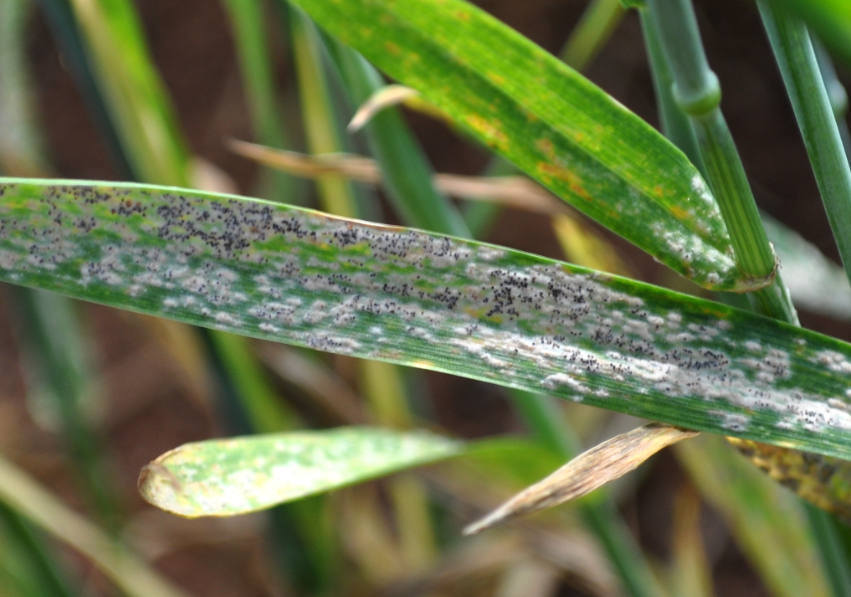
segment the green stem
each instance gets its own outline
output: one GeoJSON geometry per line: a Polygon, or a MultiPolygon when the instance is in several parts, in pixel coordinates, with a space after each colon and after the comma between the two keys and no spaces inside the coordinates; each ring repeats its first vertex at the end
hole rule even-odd
{"type": "MultiPolygon", "coordinates": [[[[290,148],[291,144],[287,138],[281,119],[275,89],[272,64],[266,32],[266,16],[263,2],[256,0],[226,0],[224,4],[228,11],[234,34],[242,76],[254,137],[264,145],[281,148],[290,148]]],[[[263,173],[260,185],[261,194],[282,202],[300,204],[299,198],[304,187],[300,180],[283,172],[266,168],[263,173]]]]}
{"type": "Polygon", "coordinates": [[[820,70],[836,122],[839,129],[846,155],[851,156],[851,134],[846,119],[849,103],[848,93],[839,79],[831,59],[823,45],[817,38],[811,38],[820,70]]]}
{"type": "Polygon", "coordinates": [[[682,150],[693,164],[699,169],[703,176],[707,178],[706,172],[697,142],[696,135],[687,115],[678,107],[674,99],[672,91],[674,83],[673,76],[667,63],[658,33],[658,27],[655,23],[652,12],[640,9],[639,13],[648,56],[651,66],[651,74],[658,106],[658,113],[663,134],[682,150]]]}
{"type": "Polygon", "coordinates": [[[609,39],[611,35],[623,18],[626,12],[621,0],[593,0],[588,6],[570,36],[559,56],[565,63],[578,71],[584,70],[594,59],[609,39]]]}
{"type": "MultiPolygon", "coordinates": [[[[299,7],[292,6],[289,13],[290,17],[291,29],[304,125],[309,151],[314,154],[333,153],[341,151],[342,144],[334,120],[334,115],[321,58],[321,42],[315,26],[299,7]]],[[[320,204],[323,211],[345,217],[357,217],[358,210],[350,184],[339,175],[327,175],[318,179],[320,204]]]]}
{"type": "Polygon", "coordinates": [[[744,275],[755,280],[775,281],[748,296],[759,313],[797,324],[797,315],[780,278],[776,276],[776,260],[764,229],[742,164],[733,140],[720,109],[721,90],[717,77],[708,66],[701,42],[693,9],[688,0],[647,0],[647,6],[654,23],[658,28],[659,38],[674,81],[673,96],[678,107],[687,114],[694,129],[710,187],[717,200],[728,229],[739,267],[744,275]]]}
{"type": "MultiPolygon", "coordinates": [[[[393,108],[388,108],[375,115],[363,129],[370,151],[381,167],[383,183],[396,210],[405,221],[422,228],[462,237],[470,237],[470,232],[458,211],[448,199],[436,190],[432,182],[433,171],[424,153],[397,110],[393,108]]],[[[353,105],[360,105],[385,84],[379,72],[354,50],[328,36],[327,41],[330,52],[337,64],[353,105]]]]}
{"type": "Polygon", "coordinates": [[[803,22],[763,0],[759,0],[758,5],[800,128],[839,252],[847,273],[851,280],[851,171],[831,104],[807,29],[803,22]]]}
{"type": "MultiPolygon", "coordinates": [[[[773,254],[758,215],[739,156],[720,111],[720,87],[705,58],[690,0],[647,0],[651,27],[658,27],[663,48],[674,79],[673,96],[679,109],[688,114],[696,132],[701,157],[704,162],[709,183],[718,200],[740,264],[745,263],[742,271],[758,275],[773,267],[773,254]]],[[[831,519],[824,513],[818,514],[807,504],[811,525],[835,597],[849,595],[849,569],[843,553],[840,557],[838,533],[831,519]]],[[[796,314],[781,279],[777,276],[773,284],[749,296],[755,311],[799,326],[796,314]]]]}
{"type": "Polygon", "coordinates": [[[22,516],[4,502],[0,501],[0,524],[8,533],[13,540],[18,556],[22,556],[28,561],[30,570],[29,578],[38,586],[38,594],[47,596],[64,597],[73,597],[79,593],[71,588],[70,584],[63,570],[58,565],[58,560],[49,552],[41,539],[22,516]]]}
{"type": "MultiPolygon", "coordinates": [[[[33,369],[44,395],[50,399],[49,409],[56,414],[66,446],[77,467],[80,484],[93,510],[111,532],[117,532],[121,516],[112,480],[102,454],[102,448],[98,433],[91,421],[86,406],[91,400],[95,386],[88,360],[88,346],[73,301],[56,294],[11,285],[7,288],[19,327],[19,336],[23,351],[33,369]]],[[[36,391],[40,388],[29,388],[30,392],[36,391]]]]}
{"type": "Polygon", "coordinates": [[[829,583],[836,597],[846,597],[851,595],[851,572],[848,565],[847,552],[837,528],[839,524],[835,518],[823,510],[805,501],[804,504],[808,519],[822,558],[829,583]]]}

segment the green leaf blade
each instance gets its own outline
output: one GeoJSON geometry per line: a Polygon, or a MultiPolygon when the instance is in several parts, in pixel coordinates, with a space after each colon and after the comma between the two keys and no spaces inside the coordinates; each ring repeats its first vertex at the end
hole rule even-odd
{"type": "Polygon", "coordinates": [[[373,428],[339,428],[331,431],[306,431],[197,442],[186,444],[164,454],[143,469],[139,481],[140,494],[150,503],[169,512],[190,518],[204,516],[230,516],[265,509],[277,504],[349,485],[415,466],[455,456],[463,451],[464,443],[422,431],[404,432],[373,428]]]}
{"type": "Polygon", "coordinates": [[[851,459],[848,383],[851,370],[851,345],[725,306],[513,250],[409,229],[371,224],[258,200],[172,188],[129,184],[7,180],[0,188],[0,280],[60,292],[79,298],[240,334],[345,354],[445,372],[565,398],[666,423],[851,459]]]}
{"type": "Polygon", "coordinates": [[[738,274],[724,223],[700,175],[680,151],[629,110],[554,57],[483,12],[463,2],[389,1],[335,3],[331,0],[299,2],[314,19],[400,82],[415,88],[471,134],[496,150],[578,209],[634,243],[670,267],[708,288],[743,289],[747,284],[738,274]]]}

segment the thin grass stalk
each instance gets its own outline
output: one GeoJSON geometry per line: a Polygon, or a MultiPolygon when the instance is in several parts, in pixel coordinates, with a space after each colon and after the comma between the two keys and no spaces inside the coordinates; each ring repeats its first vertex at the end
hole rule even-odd
{"type": "MultiPolygon", "coordinates": [[[[739,156],[720,111],[720,84],[708,65],[701,42],[693,9],[689,0],[674,0],[670,2],[648,0],[649,24],[658,29],[659,39],[674,82],[671,89],[676,105],[688,116],[695,130],[701,157],[705,165],[709,184],[717,199],[732,239],[737,259],[746,273],[766,272],[773,255],[759,217],[739,156]]],[[[828,514],[810,505],[805,504],[833,592],[837,596],[851,594],[851,568],[846,555],[837,551],[839,536],[828,514]]],[[[752,308],[759,313],[796,325],[800,325],[779,275],[771,286],[753,293],[752,308]]]]}
{"type": "Polygon", "coordinates": [[[85,45],[90,51],[88,55],[97,81],[98,88],[113,118],[112,123],[119,137],[125,154],[132,163],[135,173],[147,182],[188,186],[191,179],[189,168],[189,150],[179,131],[179,126],[168,96],[150,57],[144,38],[144,32],[133,5],[125,1],[89,0],[70,0],[85,45]]]}
{"type": "Polygon", "coordinates": [[[658,107],[657,109],[663,134],[677,146],[701,172],[704,177],[708,178],[698,145],[694,129],[687,115],[677,106],[672,92],[674,80],[666,59],[664,53],[658,33],[658,27],[653,20],[653,13],[645,9],[639,9],[639,15],[647,53],[651,68],[651,75],[658,107]]]}
{"type": "Polygon", "coordinates": [[[621,0],[593,0],[588,5],[561,52],[559,56],[566,64],[579,71],[583,70],[588,67],[604,46],[624,17],[626,10],[621,0]]]}
{"type": "Polygon", "coordinates": [[[90,402],[95,388],[94,375],[90,368],[87,339],[78,319],[75,303],[63,296],[21,287],[9,287],[7,291],[19,326],[19,334],[24,352],[45,390],[44,394],[51,399],[50,410],[56,414],[63,438],[72,459],[75,463],[78,482],[86,499],[100,521],[113,533],[118,533],[121,516],[115,489],[109,482],[115,477],[108,473],[98,432],[92,422],[86,407],[90,402]]]}
{"type": "MultiPolygon", "coordinates": [[[[289,148],[293,146],[282,123],[274,81],[270,47],[266,30],[267,22],[265,4],[262,0],[225,0],[224,4],[231,22],[254,136],[262,144],[278,148],[289,148]]],[[[305,185],[298,179],[280,171],[264,168],[258,186],[259,196],[292,204],[302,204],[305,185]]]]}
{"type": "Polygon", "coordinates": [[[778,7],[763,0],[758,0],[760,13],[790,98],[804,141],[838,249],[847,273],[851,279],[851,171],[835,116],[806,26],[799,20],[778,7]]]}
{"type": "Polygon", "coordinates": [[[127,180],[139,180],[122,148],[119,136],[113,123],[103,96],[98,86],[92,65],[83,41],[69,0],[38,0],[41,9],[62,52],[63,62],[70,72],[82,97],[88,112],[106,146],[111,160],[119,178],[127,180]]]}
{"type": "MultiPolygon", "coordinates": [[[[299,8],[291,7],[293,42],[307,138],[312,153],[334,153],[342,150],[341,135],[333,111],[321,55],[325,47],[312,21],[299,8]]],[[[401,478],[390,481],[390,494],[398,524],[400,547],[412,567],[421,568],[436,555],[436,543],[424,486],[410,479],[401,478]],[[423,549],[413,549],[417,544],[423,549]]],[[[364,360],[359,362],[363,393],[380,423],[391,426],[407,426],[413,420],[398,366],[376,361],[364,360]]],[[[319,182],[319,201],[323,210],[333,214],[351,217],[363,217],[349,183],[338,177],[327,177],[319,182]]],[[[368,83],[356,75],[364,74],[365,70],[352,71],[342,71],[344,84],[352,94],[370,93],[368,83]]],[[[407,165],[391,161],[386,172],[395,182],[405,184],[403,171],[407,165]]],[[[421,207],[427,211],[433,203],[428,196],[420,197],[421,207]]],[[[408,139],[408,144],[397,151],[411,147],[413,143],[408,139]]],[[[355,62],[352,69],[364,66],[355,62]]],[[[427,189],[432,186],[429,178],[427,189]]],[[[353,61],[355,56],[348,55],[353,61]]]]}
{"type": "MultiPolygon", "coordinates": [[[[152,97],[149,93],[164,93],[162,83],[148,79],[148,88],[135,91],[131,87],[123,89],[124,93],[114,93],[102,98],[102,104],[106,106],[109,126],[123,118],[129,121],[115,135],[121,142],[116,148],[133,167],[134,171],[145,173],[149,178],[145,181],[177,185],[183,185],[190,179],[189,160],[184,160],[165,171],[157,170],[158,157],[150,154],[156,151],[156,145],[143,143],[125,144],[127,134],[140,119],[140,110],[153,117],[147,124],[155,138],[169,146],[169,153],[181,156],[185,146],[173,115],[168,113],[170,103],[165,97],[152,97]],[[152,101],[154,105],[144,110],[145,99],[152,101]]],[[[297,506],[297,514],[292,508],[285,512],[273,513],[273,522],[283,532],[271,533],[276,552],[295,556],[285,562],[285,567],[301,588],[313,589],[313,594],[318,594],[326,590],[325,580],[334,578],[334,566],[328,564],[324,554],[329,551],[325,545],[330,542],[322,526],[314,524],[311,517],[303,516],[306,506],[297,506]],[[305,558],[301,552],[306,544],[311,555],[305,558]]],[[[256,372],[256,368],[249,370],[243,367],[238,371],[237,379],[233,379],[223,366],[234,364],[232,357],[236,347],[232,345],[228,355],[220,355],[211,350],[215,358],[208,356],[208,366],[220,372],[228,384],[224,387],[234,413],[241,410],[238,405],[245,392],[229,391],[235,388],[249,390],[262,381],[241,387],[246,381],[246,376],[256,372]]],[[[210,347],[233,340],[228,334],[212,331],[202,331],[202,336],[210,347]],[[214,342],[210,336],[218,336],[214,342]]],[[[147,53],[144,48],[134,47],[130,53],[142,61],[141,67],[148,77],[157,77],[156,72],[146,59],[147,53]]],[[[107,48],[102,40],[98,45],[88,47],[93,53],[104,52],[107,48]]],[[[101,27],[116,25],[114,20],[94,20],[94,24],[101,27]]],[[[141,35],[123,41],[143,45],[141,35]]],[[[124,2],[119,13],[131,11],[130,5],[124,2]]],[[[118,63],[114,66],[121,73],[126,65],[118,63]]],[[[96,37],[97,28],[90,24],[90,33],[96,37]]],[[[243,338],[233,341],[244,345],[243,338]]],[[[131,77],[125,77],[125,82],[135,80],[131,77]]],[[[78,41],[83,49],[88,46],[78,41]]],[[[100,92],[100,87],[95,84],[95,90],[100,92]]],[[[105,38],[116,40],[114,35],[105,38]]],[[[256,402],[262,395],[253,397],[256,402]]],[[[311,508],[310,515],[317,513],[311,508]]],[[[242,359],[254,357],[243,355],[242,359]]]]}
{"type": "Polygon", "coordinates": [[[11,507],[0,501],[0,525],[5,529],[18,556],[25,559],[29,563],[31,582],[37,587],[38,595],[45,597],[78,597],[80,593],[70,580],[65,569],[60,564],[58,559],[51,553],[42,537],[38,535],[27,521],[11,507]]]}
{"type": "MultiPolygon", "coordinates": [[[[322,75],[323,70],[319,36],[315,26],[299,8],[291,6],[289,11],[291,32],[304,127],[309,153],[319,154],[340,152],[342,144],[336,126],[333,121],[333,110],[328,90],[328,83],[322,75]]],[[[357,217],[357,208],[350,183],[338,175],[328,175],[318,179],[320,205],[323,211],[345,217],[357,217]]]]}
{"type": "Polygon", "coordinates": [[[702,47],[693,10],[688,0],[676,0],[669,2],[658,0],[648,0],[647,5],[658,28],[660,38],[674,81],[673,95],[679,108],[688,115],[696,134],[709,185],[717,200],[728,229],[741,273],[755,281],[764,280],[767,286],[748,295],[758,312],[791,323],[797,323],[797,315],[777,272],[776,258],[761,223],[757,208],[734,142],[719,107],[721,96],[720,83],[709,67],[702,47]]]}
{"type": "Polygon", "coordinates": [[[846,118],[849,104],[848,93],[838,77],[832,60],[827,51],[819,39],[812,37],[812,41],[818,64],[828,95],[829,102],[835,118],[846,154],[851,161],[851,135],[846,118]]]}
{"type": "MultiPolygon", "coordinates": [[[[381,166],[384,180],[395,182],[389,187],[398,197],[397,202],[402,203],[401,215],[406,224],[447,234],[469,237],[470,232],[459,218],[445,197],[433,190],[430,166],[426,163],[424,154],[415,144],[404,123],[393,110],[385,110],[367,125],[371,150],[381,166]],[[425,208],[416,204],[424,201],[432,203],[425,208]],[[442,202],[442,206],[432,204],[442,202]]],[[[619,521],[612,501],[594,500],[580,506],[587,524],[598,536],[629,594],[635,597],[647,597],[658,594],[651,571],[626,527],[619,521]]],[[[554,399],[542,396],[531,396],[515,400],[515,407],[543,443],[567,460],[579,453],[572,441],[573,432],[564,419],[554,399]]],[[[365,99],[381,85],[380,75],[358,54],[337,41],[332,52],[344,74],[344,78],[356,103],[365,99]]],[[[497,164],[506,163],[498,159],[497,164]]]]}

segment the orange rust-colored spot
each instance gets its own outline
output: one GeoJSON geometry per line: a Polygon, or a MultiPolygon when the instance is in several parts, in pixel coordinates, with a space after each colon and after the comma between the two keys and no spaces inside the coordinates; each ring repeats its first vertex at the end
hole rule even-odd
{"type": "Polygon", "coordinates": [[[536,141],[536,147],[545,154],[551,161],[554,157],[554,146],[551,140],[543,138],[536,141]]]}
{"type": "Polygon", "coordinates": [[[670,210],[672,214],[676,218],[680,220],[685,220],[689,218],[689,214],[688,211],[677,205],[673,205],[675,206],[671,206],[670,210]]]}
{"type": "Polygon", "coordinates": [[[470,15],[468,12],[462,11],[458,10],[460,11],[456,11],[455,15],[459,20],[463,21],[467,21],[470,19],[470,15]]]}
{"type": "Polygon", "coordinates": [[[387,41],[384,45],[387,50],[391,53],[397,56],[401,54],[401,50],[399,46],[392,42],[387,41]]]}
{"type": "Polygon", "coordinates": [[[489,144],[498,147],[503,148],[507,145],[508,139],[506,135],[499,129],[501,123],[497,120],[490,120],[477,115],[470,115],[465,118],[468,125],[477,132],[482,135],[489,144]]]}
{"type": "Polygon", "coordinates": [[[487,76],[489,80],[498,85],[502,85],[505,83],[505,79],[503,76],[493,73],[488,73],[487,76]]]}
{"type": "Polygon", "coordinates": [[[537,167],[538,172],[551,179],[554,178],[566,182],[571,192],[588,201],[592,201],[593,197],[586,191],[582,185],[582,181],[575,173],[568,169],[546,162],[538,162],[537,167]]]}
{"type": "Polygon", "coordinates": [[[657,185],[653,187],[653,192],[657,197],[661,197],[665,194],[661,186],[657,185]]]}

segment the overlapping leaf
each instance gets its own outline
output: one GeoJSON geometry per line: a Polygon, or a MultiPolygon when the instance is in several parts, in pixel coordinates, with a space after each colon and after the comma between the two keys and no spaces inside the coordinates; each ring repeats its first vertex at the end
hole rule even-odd
{"type": "Polygon", "coordinates": [[[571,399],[672,424],[848,458],[851,418],[846,391],[851,371],[851,345],[724,306],[512,250],[413,230],[365,223],[256,200],[172,188],[122,184],[6,180],[0,187],[0,280],[48,289],[85,299],[227,331],[339,353],[432,369],[571,399]]]}
{"type": "Polygon", "coordinates": [[[306,431],[197,442],[184,445],[161,456],[142,470],[139,481],[140,493],[151,503],[167,511],[187,517],[235,515],[267,508],[277,504],[352,484],[400,470],[453,456],[463,451],[463,443],[422,431],[403,432],[373,428],[342,428],[329,431],[306,431]]]}
{"type": "Polygon", "coordinates": [[[456,0],[433,1],[427,0],[363,0],[340,3],[333,0],[297,1],[319,23],[400,82],[415,89],[475,137],[492,147],[575,207],[652,254],[655,258],[705,287],[723,289],[744,289],[747,285],[736,270],[725,225],[697,170],[675,147],[629,110],[551,55],[470,4],[456,0]]]}

